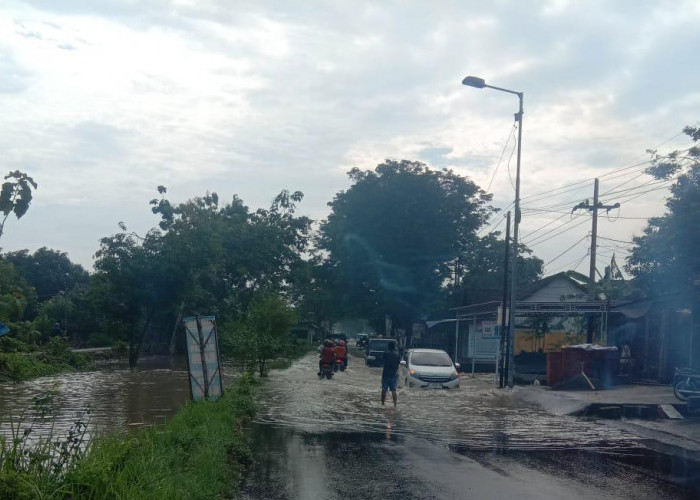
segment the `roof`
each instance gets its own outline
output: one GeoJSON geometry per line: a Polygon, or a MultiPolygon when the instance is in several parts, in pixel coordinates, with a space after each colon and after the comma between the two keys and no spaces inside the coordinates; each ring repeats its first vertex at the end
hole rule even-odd
{"type": "Polygon", "coordinates": [[[583,292],[587,292],[587,287],[589,280],[585,275],[574,271],[565,271],[546,277],[518,290],[518,300],[522,300],[547,286],[558,279],[563,279],[568,281],[583,292]]]}

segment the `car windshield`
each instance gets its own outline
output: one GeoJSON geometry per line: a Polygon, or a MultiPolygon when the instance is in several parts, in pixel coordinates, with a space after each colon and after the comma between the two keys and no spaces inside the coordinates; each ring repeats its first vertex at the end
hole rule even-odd
{"type": "Polygon", "coordinates": [[[389,342],[391,341],[387,340],[371,340],[369,343],[369,349],[371,350],[380,351],[384,351],[388,350],[389,342]]]}
{"type": "Polygon", "coordinates": [[[414,365],[447,367],[452,366],[451,360],[446,353],[426,352],[415,352],[411,358],[411,363],[414,365]]]}

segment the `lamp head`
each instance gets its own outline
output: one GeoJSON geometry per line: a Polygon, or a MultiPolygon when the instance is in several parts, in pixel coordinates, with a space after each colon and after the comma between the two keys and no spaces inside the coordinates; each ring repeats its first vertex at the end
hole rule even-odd
{"type": "Polygon", "coordinates": [[[467,76],[462,80],[462,84],[476,88],[484,88],[486,84],[484,79],[478,77],[472,76],[467,76]]]}

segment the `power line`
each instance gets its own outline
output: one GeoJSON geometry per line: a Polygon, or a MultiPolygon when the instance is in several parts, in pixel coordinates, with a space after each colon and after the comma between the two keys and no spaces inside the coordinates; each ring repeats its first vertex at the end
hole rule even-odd
{"type": "Polygon", "coordinates": [[[609,238],[601,236],[598,236],[598,238],[605,240],[621,243],[628,244],[635,244],[634,242],[630,241],[616,240],[618,239],[609,238]]]}
{"type": "Polygon", "coordinates": [[[554,274],[559,271],[565,269],[575,271],[580,265],[588,256],[588,252],[581,257],[582,258],[577,258],[566,264],[559,266],[552,270],[549,270],[549,273],[554,274]],[[576,262],[576,264],[574,267],[570,267],[570,266],[576,262]]]}
{"type": "Polygon", "coordinates": [[[513,181],[510,168],[510,164],[514,154],[516,150],[517,142],[517,138],[514,143],[512,151],[507,164],[507,169],[510,182],[510,183],[514,190],[516,189],[514,183],[513,185],[513,181]]]}
{"type": "Polygon", "coordinates": [[[587,222],[587,220],[580,221],[581,222],[552,235],[548,238],[544,238],[548,233],[543,234],[536,238],[536,241],[530,241],[532,242],[523,243],[530,247],[538,245],[544,241],[548,241],[569,231],[578,227],[587,222]]]}
{"type": "Polygon", "coordinates": [[[567,253],[571,250],[577,245],[588,237],[588,235],[584,235],[581,239],[577,241],[563,252],[556,257],[552,259],[543,266],[545,267],[549,265],[549,264],[558,259],[567,253]]]}
{"type": "MultiPolygon", "coordinates": [[[[551,213],[558,214],[571,215],[571,212],[566,212],[554,210],[542,209],[530,208],[528,209],[523,209],[522,212],[538,212],[551,213]]],[[[624,220],[646,220],[655,216],[641,217],[633,217],[615,216],[615,220],[619,219],[624,220]]]]}
{"type": "Polygon", "coordinates": [[[628,202],[639,197],[652,192],[663,190],[667,188],[676,181],[673,179],[671,180],[665,181],[657,187],[644,191],[637,193],[629,193],[626,197],[622,197],[619,202],[628,202]]]}
{"type": "Polygon", "coordinates": [[[486,190],[488,192],[497,173],[503,158],[506,149],[511,139],[514,135],[517,125],[514,123],[508,135],[506,143],[505,143],[497,164],[491,177],[490,181],[486,190]]]}

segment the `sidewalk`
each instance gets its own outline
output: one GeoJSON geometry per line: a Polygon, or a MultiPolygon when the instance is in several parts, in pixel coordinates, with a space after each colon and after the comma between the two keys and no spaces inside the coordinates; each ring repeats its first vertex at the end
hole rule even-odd
{"type": "MultiPolygon", "coordinates": [[[[652,410],[652,417],[656,416],[656,407],[663,405],[671,405],[682,410],[685,404],[676,399],[670,386],[654,386],[626,385],[598,391],[554,391],[546,387],[530,386],[516,387],[513,392],[514,399],[525,404],[535,404],[556,415],[578,415],[585,414],[589,408],[609,407],[609,409],[628,407],[638,407],[652,410]]],[[[642,438],[656,441],[663,444],[700,457],[700,415],[695,416],[690,415],[683,419],[673,420],[659,417],[651,419],[631,418],[595,419],[599,422],[634,433],[642,438]]]]}

